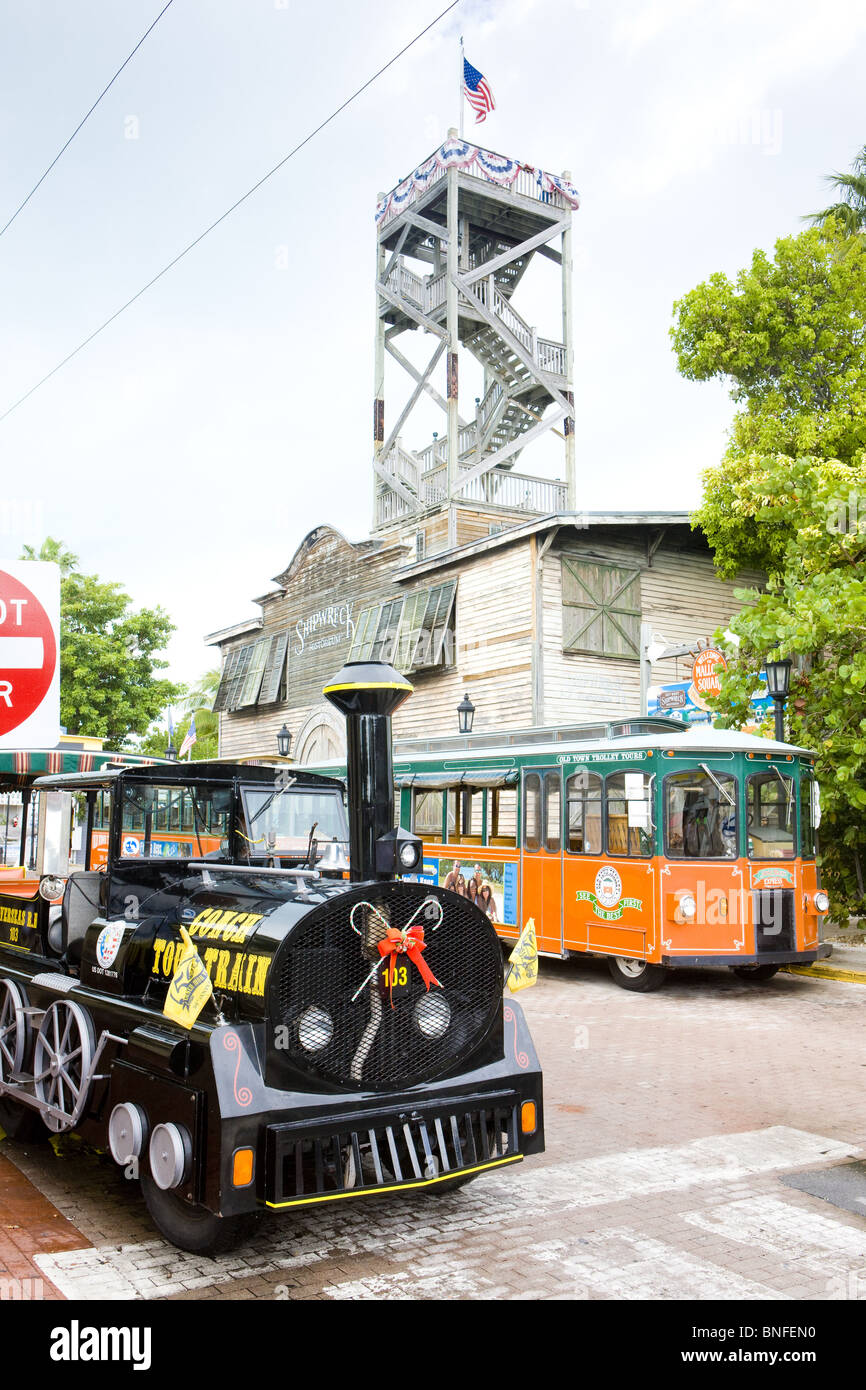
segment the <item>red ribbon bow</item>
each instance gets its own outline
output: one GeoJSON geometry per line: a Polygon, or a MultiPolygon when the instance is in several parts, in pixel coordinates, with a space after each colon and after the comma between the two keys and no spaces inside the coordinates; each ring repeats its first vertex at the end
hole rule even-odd
{"type": "MultiPolygon", "coordinates": [[[[422,957],[422,952],[426,949],[423,926],[417,924],[405,930],[388,927],[385,938],[377,942],[380,955],[384,958],[406,954],[419,971],[428,991],[431,984],[442,987],[422,957]]],[[[391,963],[389,995],[393,1009],[393,988],[394,962],[391,963]]]]}

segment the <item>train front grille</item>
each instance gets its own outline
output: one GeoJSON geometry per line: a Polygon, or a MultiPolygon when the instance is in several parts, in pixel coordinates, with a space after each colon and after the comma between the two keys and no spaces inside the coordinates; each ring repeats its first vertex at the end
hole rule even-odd
{"type": "Polygon", "coordinates": [[[455,1101],[417,1107],[389,1115],[371,1112],[340,1116],[319,1124],[306,1120],[270,1126],[267,1132],[266,1167],[266,1200],[270,1206],[300,1205],[396,1187],[422,1186],[519,1160],[519,1102],[515,1093],[499,1093],[484,1098],[484,1105],[455,1101]]]}

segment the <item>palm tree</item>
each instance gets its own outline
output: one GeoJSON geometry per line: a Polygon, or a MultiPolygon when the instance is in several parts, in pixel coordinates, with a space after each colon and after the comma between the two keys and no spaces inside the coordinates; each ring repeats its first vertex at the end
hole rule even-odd
{"type": "Polygon", "coordinates": [[[221,677],[220,669],[216,668],[204,673],[193,686],[189,689],[181,702],[181,707],[185,713],[197,713],[201,711],[211,712],[219,686],[221,677]]]}
{"type": "Polygon", "coordinates": [[[846,174],[834,173],[824,179],[841,195],[841,199],[827,208],[804,219],[818,226],[830,217],[838,219],[847,235],[866,234],[866,145],[864,145],[854,159],[851,172],[846,174]]]}

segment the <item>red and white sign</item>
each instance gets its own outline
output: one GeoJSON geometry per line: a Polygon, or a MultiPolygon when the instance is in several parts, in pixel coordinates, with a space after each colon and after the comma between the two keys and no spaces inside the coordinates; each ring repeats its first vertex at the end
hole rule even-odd
{"type": "Polygon", "coordinates": [[[39,561],[5,561],[0,564],[0,749],[55,748],[59,738],[59,664],[60,576],[57,564],[39,561]]]}
{"type": "Polygon", "coordinates": [[[727,669],[727,662],[723,653],[718,648],[706,648],[699,653],[693,664],[693,684],[699,694],[705,696],[710,695],[715,696],[721,693],[721,676],[727,669]]]}

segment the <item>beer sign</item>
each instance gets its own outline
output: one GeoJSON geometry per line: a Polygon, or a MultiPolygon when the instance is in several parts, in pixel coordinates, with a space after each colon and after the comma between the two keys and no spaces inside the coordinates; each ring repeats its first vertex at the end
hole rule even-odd
{"type": "Polygon", "coordinates": [[[53,563],[38,561],[5,561],[0,566],[0,749],[54,748],[59,738],[59,646],[60,600],[59,567],[53,563]]]}

